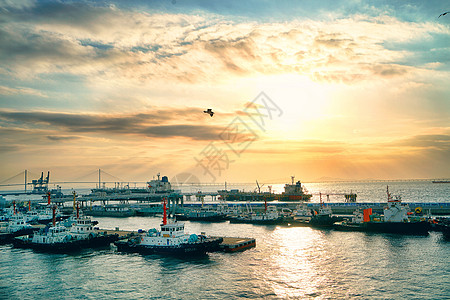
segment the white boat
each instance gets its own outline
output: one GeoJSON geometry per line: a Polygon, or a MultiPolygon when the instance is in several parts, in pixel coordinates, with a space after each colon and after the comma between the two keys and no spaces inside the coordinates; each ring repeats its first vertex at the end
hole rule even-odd
{"type": "Polygon", "coordinates": [[[236,223],[240,223],[263,224],[277,224],[282,223],[284,219],[277,210],[275,206],[268,206],[265,203],[265,208],[263,212],[253,212],[251,208],[248,207],[248,212],[239,216],[231,218],[230,222],[236,223]]]}
{"type": "Polygon", "coordinates": [[[176,221],[169,223],[167,221],[166,204],[164,200],[163,207],[163,222],[161,225],[161,230],[151,229],[146,232],[144,232],[137,237],[131,239],[121,240],[114,243],[116,245],[119,251],[132,252],[136,252],[144,254],[152,253],[171,254],[183,255],[200,254],[215,251],[219,249],[219,244],[224,240],[221,238],[208,237],[203,233],[199,235],[193,234],[188,234],[184,232],[184,224],[176,221]]]}
{"type": "Polygon", "coordinates": [[[31,225],[27,223],[27,217],[22,214],[15,213],[17,214],[10,216],[8,221],[2,222],[0,224],[0,243],[6,243],[11,241],[15,237],[23,235],[30,234],[35,230],[31,225]]]}
{"type": "Polygon", "coordinates": [[[306,203],[302,203],[302,204],[297,205],[295,211],[294,209],[294,214],[293,216],[295,221],[309,221],[313,215],[312,214],[311,209],[308,208],[306,203]]]}
{"type": "MultiPolygon", "coordinates": [[[[71,227],[64,226],[62,222],[56,222],[54,216],[52,226],[48,226],[37,232],[31,236],[28,235],[17,237],[13,240],[14,247],[25,248],[31,248],[37,250],[56,252],[66,252],[80,250],[80,249],[108,245],[118,239],[117,235],[106,234],[106,232],[100,232],[94,229],[91,219],[86,216],[80,216],[78,206],[77,209],[76,222],[72,223],[71,227]]],[[[57,209],[54,207],[53,212],[57,209]]]]}

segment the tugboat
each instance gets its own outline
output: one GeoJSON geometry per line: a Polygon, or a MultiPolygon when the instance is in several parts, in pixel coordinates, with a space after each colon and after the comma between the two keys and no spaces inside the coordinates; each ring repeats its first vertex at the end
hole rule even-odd
{"type": "Polygon", "coordinates": [[[204,254],[216,251],[220,248],[219,244],[223,241],[223,238],[208,237],[203,233],[200,235],[184,233],[184,224],[174,221],[171,223],[167,223],[167,211],[165,199],[163,201],[163,221],[161,225],[161,230],[151,229],[133,238],[121,240],[115,242],[118,251],[129,252],[135,252],[143,254],[164,254],[183,255],[181,256],[204,254]]]}
{"type": "Polygon", "coordinates": [[[352,230],[373,232],[406,234],[423,235],[428,235],[428,231],[432,228],[430,224],[425,218],[409,218],[409,206],[401,203],[401,197],[397,196],[393,197],[389,192],[388,186],[387,188],[387,205],[383,210],[383,215],[372,214],[372,208],[364,209],[363,214],[363,218],[355,218],[350,222],[342,222],[335,224],[335,228],[341,230],[352,230]]]}
{"type": "Polygon", "coordinates": [[[35,230],[37,230],[27,223],[27,217],[21,214],[16,214],[14,209],[14,215],[11,216],[7,222],[0,222],[0,244],[10,242],[15,237],[23,235],[30,234],[35,230]]]}
{"type": "MultiPolygon", "coordinates": [[[[27,213],[27,217],[29,221],[30,222],[34,224],[34,223],[45,224],[51,223],[53,219],[53,208],[51,204],[51,195],[52,195],[49,190],[46,195],[47,199],[47,205],[42,209],[35,210],[31,210],[31,206],[29,202],[29,209],[27,213]]],[[[63,218],[60,212],[58,207],[56,207],[55,216],[57,221],[58,220],[62,220],[63,218]]]]}
{"type": "Polygon", "coordinates": [[[77,221],[70,228],[65,226],[61,223],[56,223],[56,218],[55,214],[56,206],[53,207],[53,221],[52,226],[48,226],[31,236],[27,235],[16,237],[13,241],[13,246],[20,248],[29,248],[42,251],[63,253],[80,250],[86,248],[90,248],[104,246],[108,245],[118,239],[118,234],[111,235],[99,232],[93,228],[91,219],[86,216],[80,216],[78,204],[77,206],[77,221]]]}

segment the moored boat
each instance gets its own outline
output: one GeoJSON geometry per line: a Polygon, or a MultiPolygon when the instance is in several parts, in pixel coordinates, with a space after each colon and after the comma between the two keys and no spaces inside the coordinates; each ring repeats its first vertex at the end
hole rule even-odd
{"type": "Polygon", "coordinates": [[[387,186],[387,206],[383,208],[383,215],[372,213],[372,208],[364,209],[362,218],[356,218],[351,221],[342,222],[334,224],[334,227],[339,230],[348,230],[387,233],[422,235],[427,235],[429,230],[432,228],[426,217],[421,216],[417,217],[410,217],[409,206],[405,204],[401,203],[401,197],[399,196],[392,197],[387,186]]]}
{"type": "Polygon", "coordinates": [[[312,215],[311,209],[308,208],[306,203],[303,203],[298,205],[294,211],[293,216],[294,221],[308,221],[312,218],[313,214],[312,215]]]}
{"type": "Polygon", "coordinates": [[[179,220],[203,221],[211,221],[209,222],[218,221],[222,221],[226,220],[227,216],[225,213],[220,212],[216,210],[210,209],[201,208],[199,209],[194,209],[188,210],[183,213],[174,215],[178,221],[179,220]]]}
{"type": "Polygon", "coordinates": [[[219,246],[223,239],[224,238],[212,237],[208,237],[203,233],[199,235],[193,234],[188,234],[184,232],[184,224],[176,221],[169,223],[168,224],[167,215],[166,203],[164,199],[163,206],[163,222],[161,225],[161,230],[151,229],[135,237],[114,242],[118,251],[129,252],[134,252],[144,254],[169,254],[186,256],[202,254],[219,250],[219,246]]]}
{"type": "Polygon", "coordinates": [[[13,241],[14,246],[20,248],[30,248],[36,250],[51,252],[66,252],[77,251],[86,248],[91,248],[95,247],[106,246],[118,239],[118,235],[114,234],[112,235],[105,232],[101,232],[93,228],[92,222],[90,218],[79,214],[79,210],[77,205],[77,217],[76,222],[69,227],[64,226],[61,222],[56,223],[56,219],[54,216],[52,225],[46,227],[32,235],[27,235],[16,237],[13,241]]]}
{"type": "MultiPolygon", "coordinates": [[[[288,218],[284,218],[277,210],[276,206],[268,206],[266,201],[265,203],[265,207],[263,212],[253,212],[250,205],[247,207],[248,211],[240,215],[236,216],[230,218],[230,223],[245,223],[253,224],[276,225],[286,223],[288,218]]],[[[293,218],[289,218],[290,221],[293,218]]]]}
{"type": "Polygon", "coordinates": [[[334,223],[339,221],[343,219],[341,218],[333,215],[332,210],[330,207],[321,203],[321,205],[318,210],[319,211],[314,211],[314,214],[308,222],[309,225],[316,227],[332,227],[334,223]]]}
{"type": "Polygon", "coordinates": [[[27,217],[22,214],[17,213],[11,216],[8,221],[0,223],[0,243],[6,243],[11,242],[13,238],[19,236],[23,235],[30,234],[36,229],[31,225],[27,221],[27,217]]]}

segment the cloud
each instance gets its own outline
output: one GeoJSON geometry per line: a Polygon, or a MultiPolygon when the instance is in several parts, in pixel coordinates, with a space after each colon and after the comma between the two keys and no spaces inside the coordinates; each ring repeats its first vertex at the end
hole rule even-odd
{"type": "Polygon", "coordinates": [[[406,139],[403,139],[393,143],[393,145],[404,146],[419,148],[423,148],[430,149],[432,148],[437,150],[446,151],[450,158],[450,134],[430,134],[426,135],[418,135],[410,137],[406,139]]]}
{"type": "Polygon", "coordinates": [[[3,71],[18,77],[35,76],[48,73],[69,73],[86,76],[92,81],[102,79],[111,82],[153,82],[163,80],[171,80],[189,83],[224,81],[234,77],[262,74],[298,73],[322,81],[353,82],[381,77],[404,76],[418,66],[403,69],[398,62],[406,59],[408,52],[386,48],[387,44],[414,42],[433,33],[449,34],[445,28],[427,23],[403,22],[393,17],[382,15],[374,16],[360,15],[348,16],[327,21],[293,20],[286,22],[258,23],[246,20],[235,21],[211,14],[196,15],[161,13],[149,13],[86,3],[38,3],[31,8],[11,9],[4,14],[2,30],[0,34],[0,58],[5,62],[3,71]]]}
{"type": "Polygon", "coordinates": [[[13,152],[19,150],[19,147],[14,145],[1,145],[0,148],[0,153],[13,152]]]}
{"type": "MultiPolygon", "coordinates": [[[[189,119],[191,114],[202,115],[201,109],[189,108],[184,109],[158,110],[143,113],[106,115],[107,114],[76,114],[57,112],[24,112],[0,110],[0,120],[12,127],[15,126],[26,128],[36,128],[42,130],[50,130],[80,133],[91,133],[123,135],[137,135],[162,138],[184,137],[196,140],[218,140],[220,133],[225,129],[221,126],[205,125],[179,124],[178,121],[183,121],[183,117],[189,119]]],[[[58,141],[78,138],[80,137],[53,135],[47,135],[46,138],[51,140],[58,141]]]]}
{"type": "Polygon", "coordinates": [[[47,140],[48,139],[52,141],[59,141],[74,140],[79,139],[82,137],[74,136],[47,136],[47,140]]]}
{"type": "Polygon", "coordinates": [[[40,91],[35,89],[23,87],[19,87],[15,88],[4,86],[0,86],[0,95],[29,95],[41,97],[45,98],[49,97],[47,95],[40,91]]]}

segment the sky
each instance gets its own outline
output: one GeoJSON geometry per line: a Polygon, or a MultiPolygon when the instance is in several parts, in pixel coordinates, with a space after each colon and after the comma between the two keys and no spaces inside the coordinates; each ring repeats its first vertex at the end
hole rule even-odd
{"type": "Polygon", "coordinates": [[[92,177],[99,168],[124,181],[146,181],[159,173],[177,181],[225,182],[289,182],[292,175],[303,181],[335,180],[450,178],[450,14],[439,17],[441,13],[450,10],[450,1],[330,1],[216,1],[212,0],[98,1],[44,1],[0,0],[0,183],[11,183],[7,179],[27,169],[32,174],[49,171],[53,180],[71,180],[92,177]],[[203,111],[209,108],[216,113],[211,117],[203,111]]]}

